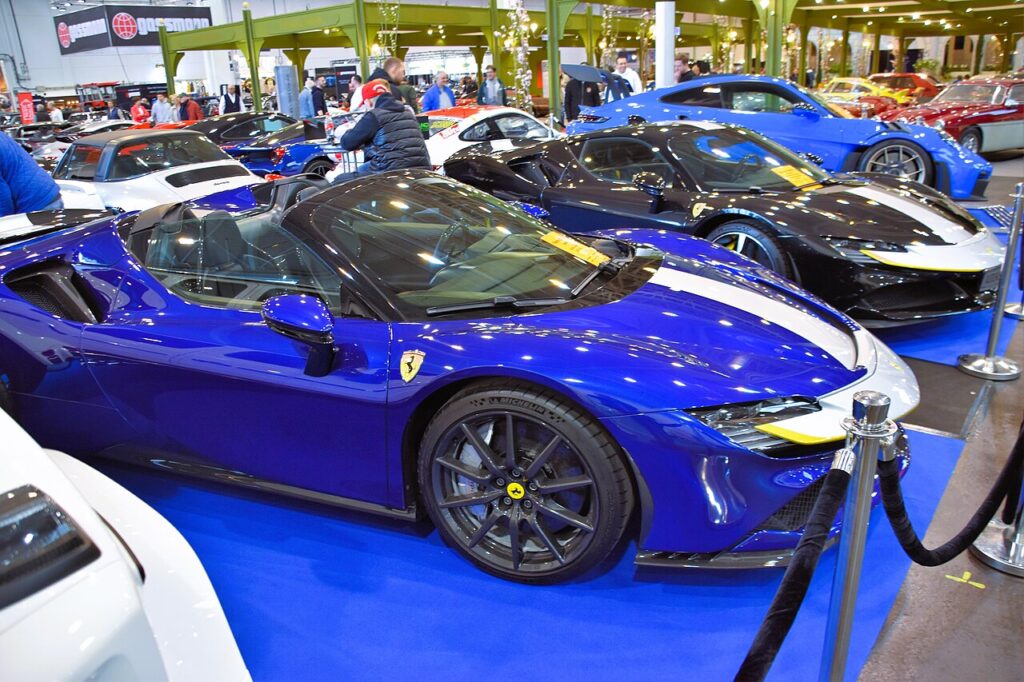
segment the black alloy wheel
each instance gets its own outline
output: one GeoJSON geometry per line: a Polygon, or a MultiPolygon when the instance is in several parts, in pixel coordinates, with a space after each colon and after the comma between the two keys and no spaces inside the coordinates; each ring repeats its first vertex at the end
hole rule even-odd
{"type": "Polygon", "coordinates": [[[964,148],[975,153],[979,153],[981,146],[981,135],[979,130],[975,128],[970,128],[963,133],[959,140],[959,144],[964,148]]]}
{"type": "Polygon", "coordinates": [[[785,277],[792,279],[794,272],[778,239],[757,223],[750,220],[735,220],[724,223],[712,230],[706,238],[715,244],[736,252],[785,277]]]}
{"type": "Polygon", "coordinates": [[[582,574],[604,560],[621,538],[633,506],[633,490],[621,451],[597,421],[552,392],[505,382],[489,382],[466,389],[453,397],[433,418],[421,442],[419,461],[420,492],[428,512],[445,541],[481,569],[503,578],[528,583],[555,583],[582,574]]]}
{"type": "Polygon", "coordinates": [[[334,169],[335,165],[329,161],[322,159],[317,159],[308,163],[303,170],[303,173],[312,174],[323,178],[328,172],[334,169]]]}
{"type": "Polygon", "coordinates": [[[862,155],[857,168],[862,171],[884,173],[928,185],[932,185],[934,173],[933,165],[927,152],[914,142],[902,139],[895,139],[880,142],[868,148],[862,155]]]}

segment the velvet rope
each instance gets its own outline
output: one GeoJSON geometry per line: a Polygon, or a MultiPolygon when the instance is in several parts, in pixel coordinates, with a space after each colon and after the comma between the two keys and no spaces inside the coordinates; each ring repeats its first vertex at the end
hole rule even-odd
{"type": "Polygon", "coordinates": [[[827,473],[805,529],[759,630],[735,678],[736,682],[748,682],[764,680],[783,642],[791,627],[808,589],[812,577],[828,537],[833,521],[846,494],[851,475],[843,469],[833,468],[827,473]]]}
{"type": "Polygon", "coordinates": [[[926,566],[936,566],[946,563],[963,552],[977,539],[994,516],[1004,499],[1012,495],[1011,505],[1016,506],[1018,497],[1012,493],[1018,493],[1020,489],[1021,471],[1024,464],[1024,423],[1008,460],[992,488],[975,514],[961,531],[945,544],[930,550],[924,547],[909,520],[900,487],[899,466],[897,460],[878,462],[879,482],[885,511],[895,534],[903,549],[914,562],[926,566]]]}

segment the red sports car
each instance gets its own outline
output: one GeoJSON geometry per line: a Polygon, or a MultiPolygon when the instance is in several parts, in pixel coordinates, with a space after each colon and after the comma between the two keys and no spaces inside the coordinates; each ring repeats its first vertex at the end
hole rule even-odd
{"type": "Polygon", "coordinates": [[[926,74],[911,72],[889,73],[879,73],[869,76],[869,80],[877,84],[899,92],[904,92],[923,103],[932,99],[940,93],[944,86],[936,81],[926,74]]]}
{"type": "Polygon", "coordinates": [[[897,111],[884,113],[880,116],[883,120],[920,123],[945,130],[964,147],[975,152],[989,152],[1009,149],[1024,148],[1024,79],[979,77],[966,80],[948,87],[929,103],[897,111]]]}

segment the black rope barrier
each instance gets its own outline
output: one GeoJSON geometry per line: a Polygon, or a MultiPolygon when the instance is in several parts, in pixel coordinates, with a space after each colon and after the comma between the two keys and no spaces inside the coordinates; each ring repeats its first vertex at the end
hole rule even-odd
{"type": "MultiPolygon", "coordinates": [[[[1024,423],[1008,460],[982,504],[963,529],[946,543],[934,549],[925,548],[909,520],[900,487],[899,465],[896,460],[878,462],[879,481],[884,509],[899,543],[914,562],[924,566],[936,566],[944,564],[963,552],[979,537],[1002,503],[1008,496],[1012,498],[1008,506],[1016,506],[1021,483],[1022,469],[1024,465],[1024,423]]],[[[1006,519],[1006,508],[1002,517],[1006,519]]]]}
{"type": "Polygon", "coordinates": [[[831,470],[827,473],[804,532],[796,548],[763,622],[735,678],[736,682],[751,682],[764,680],[790,628],[805,597],[812,577],[826,543],[834,519],[849,487],[850,472],[837,467],[838,456],[831,470]]]}

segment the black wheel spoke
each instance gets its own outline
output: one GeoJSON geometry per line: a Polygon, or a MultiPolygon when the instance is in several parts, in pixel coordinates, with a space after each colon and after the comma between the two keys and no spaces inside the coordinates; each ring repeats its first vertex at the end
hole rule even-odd
{"type": "Polygon", "coordinates": [[[511,413],[506,415],[505,454],[506,467],[511,470],[516,467],[515,448],[515,443],[514,420],[511,413]]]}
{"type": "Polygon", "coordinates": [[[593,483],[592,479],[586,476],[582,475],[557,479],[552,479],[545,481],[537,481],[538,491],[542,494],[549,495],[565,491],[592,485],[593,483]]]}
{"type": "Polygon", "coordinates": [[[503,515],[499,509],[495,508],[490,513],[484,520],[481,525],[473,535],[468,539],[468,547],[475,547],[488,533],[503,515]]]}
{"type": "Polygon", "coordinates": [[[519,527],[520,517],[518,511],[514,511],[509,518],[509,536],[511,556],[513,570],[518,570],[522,560],[522,549],[520,545],[520,531],[519,527]]]}
{"type": "Polygon", "coordinates": [[[548,460],[561,443],[561,437],[556,434],[533,460],[523,476],[528,480],[533,478],[547,462],[548,460]]]}
{"type": "Polygon", "coordinates": [[[476,430],[465,423],[461,423],[461,430],[474,448],[487,469],[495,476],[501,475],[501,471],[494,453],[488,444],[485,443],[476,430]]]}
{"type": "Polygon", "coordinates": [[[503,490],[489,490],[480,492],[462,495],[458,495],[446,498],[438,505],[442,508],[447,508],[462,507],[486,504],[495,500],[503,495],[503,490]]]}
{"type": "Polygon", "coordinates": [[[449,457],[441,457],[436,460],[443,467],[453,471],[462,476],[471,480],[476,483],[481,484],[487,483],[490,480],[491,476],[488,472],[482,469],[470,466],[470,465],[457,459],[449,457]]]}
{"type": "Polygon", "coordinates": [[[554,555],[560,564],[564,565],[566,562],[564,555],[557,543],[542,526],[539,519],[536,515],[532,515],[527,518],[532,531],[554,555]]]}
{"type": "Polygon", "coordinates": [[[585,518],[552,500],[544,500],[538,504],[539,511],[549,516],[560,520],[580,530],[592,533],[594,529],[591,523],[585,518]]]}

